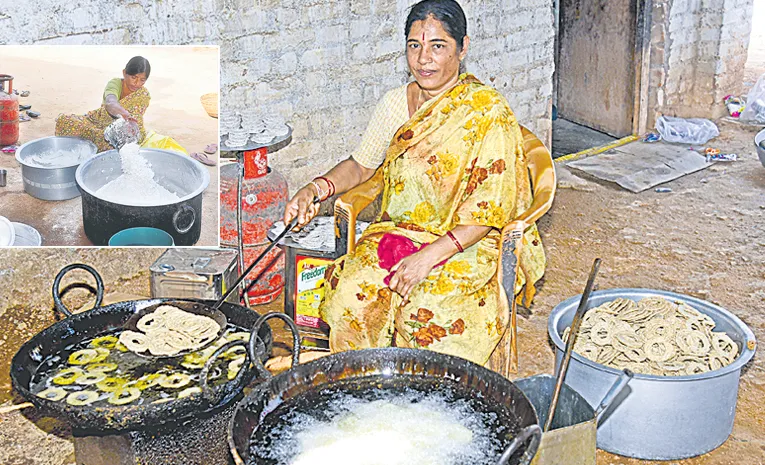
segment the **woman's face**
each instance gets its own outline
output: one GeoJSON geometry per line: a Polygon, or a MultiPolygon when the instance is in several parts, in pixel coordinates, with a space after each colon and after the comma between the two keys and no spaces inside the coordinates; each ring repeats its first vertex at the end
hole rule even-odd
{"type": "Polygon", "coordinates": [[[407,40],[407,62],[413,76],[422,89],[433,95],[441,92],[452,86],[458,77],[459,73],[460,61],[466,56],[469,39],[465,37],[462,49],[458,50],[457,43],[444,29],[441,22],[430,15],[424,20],[417,21],[412,24],[407,40]]]}
{"type": "Polygon", "coordinates": [[[127,87],[130,92],[134,92],[142,87],[146,82],[147,78],[145,73],[140,73],[133,75],[128,75],[124,69],[123,72],[124,81],[127,87]]]}

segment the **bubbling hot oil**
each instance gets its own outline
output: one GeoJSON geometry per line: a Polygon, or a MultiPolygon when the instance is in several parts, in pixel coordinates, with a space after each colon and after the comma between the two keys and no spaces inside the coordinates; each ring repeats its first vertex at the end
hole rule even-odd
{"type": "Polygon", "coordinates": [[[278,407],[266,417],[251,438],[251,464],[289,465],[406,465],[415,463],[421,465],[495,464],[505,446],[514,421],[501,411],[488,408],[486,403],[467,396],[463,388],[457,385],[435,390],[406,388],[357,390],[347,383],[341,382],[319,391],[307,393],[297,401],[291,399],[278,407]]]}

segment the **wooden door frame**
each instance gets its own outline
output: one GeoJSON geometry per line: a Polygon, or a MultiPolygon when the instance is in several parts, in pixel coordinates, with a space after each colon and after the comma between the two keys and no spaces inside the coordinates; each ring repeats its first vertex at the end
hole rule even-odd
{"type": "Polygon", "coordinates": [[[635,68],[634,72],[635,80],[634,86],[633,133],[639,135],[647,132],[648,110],[648,98],[650,79],[650,65],[651,33],[653,5],[653,0],[636,0],[637,4],[635,48],[634,55],[635,68]]]}
{"type": "MultiPolygon", "coordinates": [[[[648,131],[647,125],[648,117],[648,99],[650,79],[650,59],[653,0],[635,0],[637,4],[636,13],[636,32],[634,52],[634,95],[632,128],[633,134],[642,134],[648,131]]],[[[559,83],[560,25],[560,0],[553,0],[555,33],[554,42],[554,60],[555,72],[553,86],[553,95],[557,104],[557,99],[559,83]]]]}

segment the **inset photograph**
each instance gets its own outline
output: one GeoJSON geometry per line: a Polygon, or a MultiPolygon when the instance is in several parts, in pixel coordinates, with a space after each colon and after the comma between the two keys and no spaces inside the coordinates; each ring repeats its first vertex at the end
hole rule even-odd
{"type": "Polygon", "coordinates": [[[0,102],[0,246],[218,246],[218,127],[219,47],[213,46],[2,46],[0,52],[3,57],[0,102]]]}

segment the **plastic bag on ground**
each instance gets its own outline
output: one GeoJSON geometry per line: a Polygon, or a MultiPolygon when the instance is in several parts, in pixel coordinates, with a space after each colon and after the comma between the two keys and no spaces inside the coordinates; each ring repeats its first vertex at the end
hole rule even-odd
{"type": "Polygon", "coordinates": [[[740,120],[756,121],[756,122],[765,124],[765,73],[758,80],[747,96],[745,109],[740,115],[740,120]]]}
{"type": "Polygon", "coordinates": [[[660,116],[656,123],[656,127],[665,142],[700,145],[704,144],[709,140],[719,135],[719,131],[716,125],[711,121],[707,119],[696,118],[688,119],[674,117],[660,116]]]}
{"type": "Polygon", "coordinates": [[[176,152],[188,155],[187,150],[176,141],[170,137],[159,134],[151,130],[146,136],[144,140],[141,144],[141,148],[153,148],[176,151],[176,152]]]}

